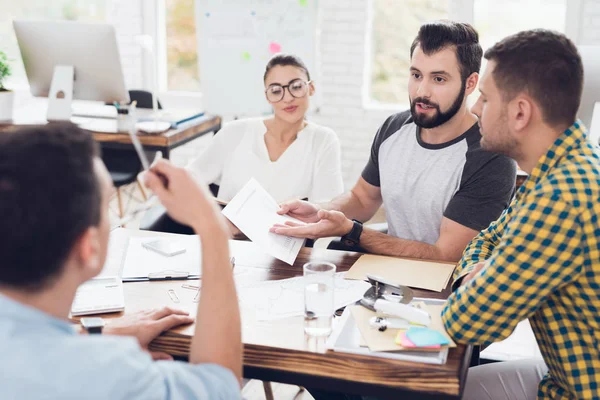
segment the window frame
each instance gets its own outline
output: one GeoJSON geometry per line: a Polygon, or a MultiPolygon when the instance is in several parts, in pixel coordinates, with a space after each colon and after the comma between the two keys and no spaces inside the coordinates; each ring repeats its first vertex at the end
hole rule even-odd
{"type": "MultiPolygon", "coordinates": [[[[365,61],[363,78],[364,80],[362,101],[364,109],[371,110],[384,110],[392,112],[397,111],[399,107],[407,109],[410,105],[407,103],[384,103],[375,101],[371,97],[371,77],[373,61],[372,44],[373,10],[375,0],[369,0],[367,12],[365,49],[365,61]]],[[[565,0],[566,5],[565,22],[565,34],[577,45],[579,45],[581,34],[581,27],[580,21],[583,8],[583,0],[565,0]]],[[[475,0],[448,0],[449,18],[451,20],[473,24],[474,22],[474,10],[475,0]]]]}
{"type": "Polygon", "coordinates": [[[161,102],[167,104],[167,107],[198,108],[202,107],[202,91],[190,91],[168,90],[167,81],[167,60],[166,37],[166,19],[165,0],[144,0],[142,3],[142,25],[143,33],[152,37],[155,44],[156,56],[153,60],[148,53],[143,52],[142,57],[142,82],[146,88],[152,88],[152,65],[156,62],[156,69],[158,77],[158,95],[161,102]]]}

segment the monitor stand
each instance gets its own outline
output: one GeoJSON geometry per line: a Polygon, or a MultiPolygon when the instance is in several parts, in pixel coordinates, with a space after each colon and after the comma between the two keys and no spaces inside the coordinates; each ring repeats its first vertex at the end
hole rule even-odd
{"type": "Polygon", "coordinates": [[[55,67],[48,97],[47,121],[61,121],[70,120],[72,113],[73,84],[74,80],[74,67],[70,65],[56,65],[55,67]]]}

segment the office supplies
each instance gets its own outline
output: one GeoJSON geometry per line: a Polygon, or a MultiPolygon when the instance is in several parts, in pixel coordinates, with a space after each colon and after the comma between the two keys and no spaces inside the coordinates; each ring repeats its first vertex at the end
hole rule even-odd
{"type": "Polygon", "coordinates": [[[277,214],[279,206],[269,193],[252,177],[221,212],[251,240],[262,248],[264,252],[287,263],[292,265],[304,243],[304,239],[278,235],[268,231],[274,224],[285,224],[286,220],[302,224],[304,223],[291,217],[277,214]]]}
{"type": "Polygon", "coordinates": [[[182,284],[182,288],[193,290],[199,290],[200,288],[200,286],[198,285],[182,284]]]}
{"type": "Polygon", "coordinates": [[[410,323],[406,319],[389,317],[380,317],[372,317],[369,321],[369,325],[381,331],[383,331],[389,328],[394,329],[407,329],[410,327],[410,323]]]}
{"type": "Polygon", "coordinates": [[[173,302],[178,303],[180,302],[179,298],[176,293],[173,289],[169,289],[168,292],[169,297],[170,297],[173,302]]]}
{"type": "Polygon", "coordinates": [[[402,349],[402,351],[375,351],[366,346],[361,346],[361,342],[364,340],[358,327],[353,310],[356,308],[367,313],[372,313],[364,307],[356,306],[352,307],[346,307],[342,315],[338,320],[330,337],[328,338],[326,346],[333,351],[363,355],[375,357],[418,362],[433,364],[445,364],[447,359],[448,351],[448,346],[443,346],[439,350],[433,349],[407,349],[395,344],[395,337],[397,330],[389,329],[384,332],[380,332],[376,329],[367,326],[367,329],[377,334],[385,336],[387,341],[393,345],[395,350],[402,349]]]}
{"type": "Polygon", "coordinates": [[[191,121],[199,122],[203,118],[205,113],[197,109],[183,108],[170,108],[159,110],[156,114],[150,109],[138,109],[138,121],[143,122],[152,122],[155,117],[157,122],[167,123],[168,129],[173,128],[178,128],[179,126],[191,121]]]}
{"type": "Polygon", "coordinates": [[[158,280],[187,279],[198,279],[201,275],[201,257],[200,240],[198,236],[194,235],[172,235],[168,237],[161,236],[137,237],[130,237],[123,264],[122,277],[123,281],[158,280]],[[151,242],[158,239],[167,241],[172,241],[186,248],[184,253],[171,257],[165,257],[153,251],[147,249],[142,245],[147,242],[151,242]]]}
{"type": "Polygon", "coordinates": [[[411,327],[406,333],[406,337],[417,347],[431,346],[442,345],[448,345],[449,341],[446,337],[436,330],[431,329],[423,327],[411,327]]]}
{"type": "MultiPolygon", "coordinates": [[[[349,307],[365,345],[372,351],[404,351],[408,349],[398,345],[395,341],[398,331],[404,330],[390,327],[382,331],[371,326],[370,322],[372,318],[380,316],[375,312],[361,306],[354,305],[349,307]]],[[[426,312],[432,316],[432,321],[429,328],[439,332],[448,339],[448,345],[443,347],[455,347],[455,344],[451,341],[444,328],[441,318],[441,313],[443,306],[421,302],[413,302],[412,306],[426,312]]],[[[431,349],[422,349],[425,351],[431,351],[431,349]]]]}
{"type": "Polygon", "coordinates": [[[371,287],[366,291],[361,300],[360,304],[367,308],[378,313],[400,318],[410,322],[428,326],[431,322],[431,317],[424,311],[407,304],[413,299],[413,293],[410,288],[403,286],[394,284],[380,277],[372,275],[367,275],[371,287]]]}
{"type": "MultiPolygon", "coordinates": [[[[398,333],[395,340],[395,343],[405,348],[417,348],[420,346],[417,346],[406,337],[406,331],[401,330],[398,333]]],[[[437,345],[425,346],[425,348],[432,349],[440,349],[441,345],[439,344],[435,344],[437,345]]]]}
{"type": "Polygon", "coordinates": [[[124,301],[122,282],[117,276],[107,276],[92,279],[82,284],[77,290],[71,309],[71,316],[88,315],[123,311],[125,306],[124,301]]]}
{"type": "Polygon", "coordinates": [[[406,286],[425,289],[440,292],[446,287],[455,267],[455,263],[434,262],[403,259],[392,257],[365,254],[360,257],[347,273],[346,279],[355,279],[362,280],[367,279],[368,274],[374,275],[391,282],[395,282],[406,286]]]}

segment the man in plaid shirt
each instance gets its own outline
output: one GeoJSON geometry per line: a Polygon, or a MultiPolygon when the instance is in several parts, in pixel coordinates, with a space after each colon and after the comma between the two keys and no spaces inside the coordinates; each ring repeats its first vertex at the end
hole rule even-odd
{"type": "Polygon", "coordinates": [[[480,82],[481,96],[472,111],[479,116],[483,149],[505,154],[514,159],[530,176],[502,216],[474,238],[465,251],[454,275],[456,289],[450,297],[442,315],[448,333],[459,343],[486,344],[502,340],[509,336],[519,321],[529,318],[544,360],[504,362],[476,367],[469,371],[465,392],[466,399],[575,399],[600,399],[600,223],[600,160],[597,145],[589,142],[585,127],[576,118],[583,86],[583,69],[581,59],[574,44],[562,34],[545,30],[532,30],[507,37],[484,53],[489,64],[480,82]]]}

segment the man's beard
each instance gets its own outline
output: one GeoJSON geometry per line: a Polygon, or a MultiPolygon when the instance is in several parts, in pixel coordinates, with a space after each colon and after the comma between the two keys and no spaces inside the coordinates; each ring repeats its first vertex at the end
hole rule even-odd
{"type": "Polygon", "coordinates": [[[410,109],[413,120],[418,127],[426,129],[431,129],[444,124],[457,114],[463,103],[466,89],[466,83],[464,80],[461,85],[461,90],[450,108],[445,112],[441,112],[439,104],[434,103],[425,98],[419,97],[411,101],[411,107],[410,109]],[[416,103],[422,103],[426,105],[434,107],[437,112],[432,117],[428,117],[422,114],[418,114],[416,111],[416,103]]]}

